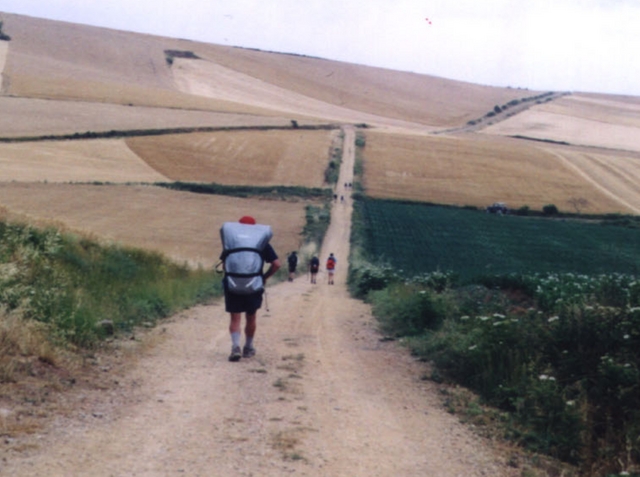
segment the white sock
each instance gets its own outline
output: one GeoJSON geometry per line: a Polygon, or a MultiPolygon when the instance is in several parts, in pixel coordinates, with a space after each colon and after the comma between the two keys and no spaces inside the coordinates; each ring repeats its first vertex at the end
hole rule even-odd
{"type": "Polygon", "coordinates": [[[241,337],[241,333],[239,332],[233,332],[231,333],[232,345],[234,347],[239,347],[240,345],[241,337]]]}

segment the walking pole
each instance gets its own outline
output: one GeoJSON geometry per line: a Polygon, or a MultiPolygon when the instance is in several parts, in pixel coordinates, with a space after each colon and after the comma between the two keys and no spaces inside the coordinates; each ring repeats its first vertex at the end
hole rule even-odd
{"type": "Polygon", "coordinates": [[[266,312],[269,312],[269,308],[268,304],[267,293],[266,287],[265,286],[264,292],[265,306],[266,312]]]}

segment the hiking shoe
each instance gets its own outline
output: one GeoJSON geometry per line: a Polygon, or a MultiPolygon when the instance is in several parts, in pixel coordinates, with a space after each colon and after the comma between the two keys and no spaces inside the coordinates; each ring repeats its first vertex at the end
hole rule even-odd
{"type": "Polygon", "coordinates": [[[235,346],[234,348],[233,346],[231,353],[229,357],[229,361],[234,362],[236,362],[240,360],[242,356],[241,350],[239,346],[235,346]]]}
{"type": "Polygon", "coordinates": [[[254,347],[250,347],[244,346],[242,352],[242,357],[244,358],[248,358],[253,357],[256,353],[256,351],[254,347]]]}

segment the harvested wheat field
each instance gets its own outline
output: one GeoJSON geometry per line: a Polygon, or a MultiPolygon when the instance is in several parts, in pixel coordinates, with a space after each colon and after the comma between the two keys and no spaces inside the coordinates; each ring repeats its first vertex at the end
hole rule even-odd
{"type": "MultiPolygon", "coordinates": [[[[540,210],[544,205],[552,203],[565,210],[573,210],[572,203],[581,198],[587,200],[588,206],[583,207],[584,213],[632,212],[628,199],[623,202],[579,174],[563,160],[540,147],[516,140],[483,140],[474,136],[452,137],[430,137],[404,136],[373,132],[368,132],[364,160],[364,184],[367,194],[374,197],[413,200],[438,203],[484,207],[496,201],[505,202],[512,208],[526,206],[540,210]]],[[[615,189],[616,184],[608,184],[615,189]]]]}
{"type": "MultiPolygon", "coordinates": [[[[598,149],[558,147],[551,146],[543,149],[554,155],[565,164],[573,169],[577,177],[581,177],[622,206],[620,212],[640,214],[640,154],[598,149]]],[[[586,212],[590,207],[583,207],[592,203],[585,196],[582,202],[584,206],[579,206],[575,212],[586,212]]]]}
{"type": "Polygon", "coordinates": [[[574,145],[640,152],[640,101],[625,97],[590,95],[574,95],[532,108],[523,113],[491,126],[482,132],[499,135],[519,135],[537,139],[564,142],[574,145]]]}
{"type": "Polygon", "coordinates": [[[91,182],[95,181],[120,183],[135,182],[164,182],[168,179],[148,165],[128,148],[123,139],[101,139],[99,140],[53,141],[0,144],[0,167],[3,181],[36,182],[40,181],[53,182],[91,182]]]}
{"type": "Polygon", "coordinates": [[[200,133],[131,138],[126,141],[127,145],[154,170],[173,181],[212,182],[228,185],[252,185],[263,186],[274,185],[320,187],[324,185],[324,173],[329,164],[332,149],[341,145],[338,130],[293,130],[247,131],[200,133]]]}
{"type": "MultiPolygon", "coordinates": [[[[201,60],[175,60],[173,70],[177,85],[186,93],[216,99],[226,98],[238,102],[244,102],[258,108],[274,110],[279,114],[293,117],[316,118],[344,123],[366,123],[381,127],[388,127],[412,130],[424,130],[426,125],[394,118],[381,114],[373,114],[358,110],[352,110],[345,106],[323,101],[298,93],[293,89],[276,85],[222,66],[218,64],[201,60]]],[[[379,109],[382,113],[384,105],[379,109]]],[[[434,126],[428,127],[433,130],[434,126]]]]}
{"type": "Polygon", "coordinates": [[[237,220],[244,215],[252,215],[261,223],[272,225],[274,231],[273,246],[282,254],[298,249],[300,244],[300,233],[305,223],[305,202],[273,200],[244,199],[173,191],[152,186],[42,184],[24,183],[0,183],[0,203],[18,219],[36,223],[61,225],[65,229],[90,235],[111,242],[158,251],[181,263],[185,262],[193,266],[211,267],[221,253],[219,229],[223,222],[237,220]]]}
{"type": "MultiPolygon", "coordinates": [[[[1,73],[4,69],[4,65],[5,66],[8,49],[9,42],[0,40],[0,71],[1,73]]],[[[3,91],[3,77],[0,73],[0,91],[3,91]]]]}
{"type": "MultiPolygon", "coordinates": [[[[273,53],[214,45],[201,44],[194,47],[197,54],[211,63],[273,85],[284,90],[350,111],[360,111],[358,122],[369,122],[363,118],[373,115],[372,123],[383,126],[387,124],[422,125],[422,129],[445,128],[461,125],[492,110],[495,104],[503,104],[511,100],[538,94],[531,91],[491,87],[406,72],[391,70],[303,56],[273,53]]],[[[190,68],[197,68],[198,62],[189,61],[190,68]]]]}
{"type": "Polygon", "coordinates": [[[249,126],[291,126],[291,120],[278,117],[190,110],[159,108],[140,106],[128,106],[116,104],[6,97],[0,97],[0,137],[5,138],[28,137],[51,135],[70,135],[75,133],[121,131],[155,129],[208,127],[213,128],[249,126]]]}

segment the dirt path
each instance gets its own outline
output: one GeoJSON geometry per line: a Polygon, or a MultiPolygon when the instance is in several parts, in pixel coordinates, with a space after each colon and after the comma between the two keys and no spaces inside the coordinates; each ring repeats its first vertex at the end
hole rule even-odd
{"type": "MultiPolygon", "coordinates": [[[[345,477],[364,476],[507,476],[509,471],[488,446],[442,409],[435,384],[419,379],[425,370],[394,343],[379,341],[368,306],[349,297],[345,285],[351,210],[349,191],[340,186],[337,193],[345,195],[345,202],[336,204],[321,260],[333,251],[339,260],[335,286],[326,285],[326,275],[321,272],[317,285],[311,285],[306,276],[268,288],[268,308],[260,311],[256,357],[229,364],[228,318],[220,304],[193,308],[151,332],[152,345],[125,376],[114,376],[118,385],[100,392],[86,393],[76,411],[58,419],[51,431],[41,436],[38,447],[7,459],[0,473],[15,476],[229,476],[280,477],[284,475],[345,477]]],[[[352,181],[354,131],[347,130],[344,162],[339,184],[352,181]]]]}

